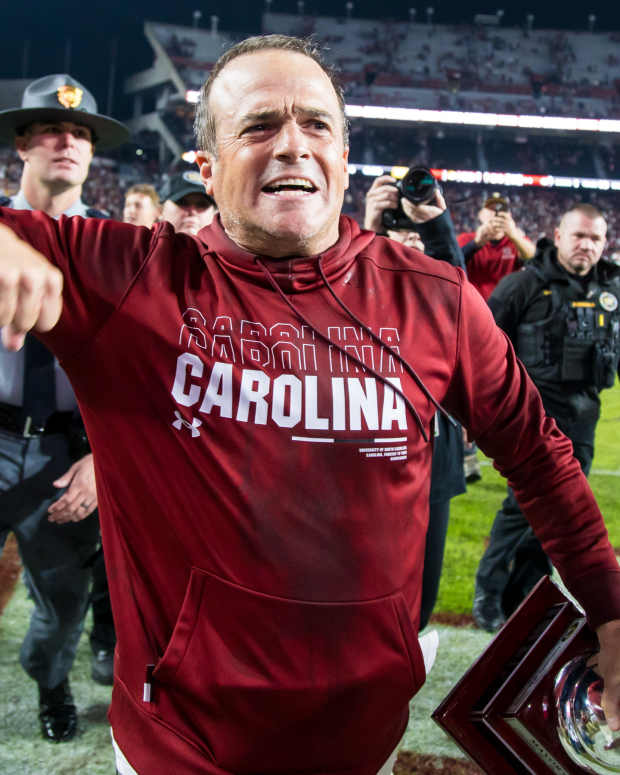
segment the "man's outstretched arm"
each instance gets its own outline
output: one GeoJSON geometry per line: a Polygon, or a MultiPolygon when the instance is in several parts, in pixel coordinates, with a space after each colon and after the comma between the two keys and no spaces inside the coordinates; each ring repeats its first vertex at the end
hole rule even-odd
{"type": "Polygon", "coordinates": [[[62,308],[63,275],[44,256],[22,240],[7,226],[0,224],[0,323],[4,345],[11,350],[19,350],[23,344],[26,332],[32,329],[43,332],[51,330],[59,320],[62,308]]]}

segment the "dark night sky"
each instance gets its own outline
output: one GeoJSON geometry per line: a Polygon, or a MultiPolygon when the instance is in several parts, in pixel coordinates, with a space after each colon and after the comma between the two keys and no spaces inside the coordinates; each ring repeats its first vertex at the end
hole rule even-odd
{"type": "MultiPolygon", "coordinates": [[[[6,0],[0,15],[0,43],[2,50],[0,78],[23,78],[24,41],[30,40],[27,77],[34,78],[50,72],[64,72],[69,38],[70,42],[70,73],[83,82],[95,93],[101,110],[106,107],[111,40],[118,38],[118,75],[116,83],[120,92],[122,77],[151,65],[151,50],[142,32],[143,20],[191,25],[193,9],[199,8],[203,15],[203,24],[208,26],[210,14],[220,16],[220,29],[254,33],[259,31],[263,0],[214,0],[206,5],[193,0],[110,0],[96,7],[79,0],[21,0],[6,0]]],[[[543,6],[536,0],[512,2],[476,0],[471,4],[456,0],[398,0],[389,4],[390,12],[386,14],[387,3],[376,0],[355,0],[354,16],[370,18],[389,17],[406,21],[409,7],[416,7],[419,20],[424,18],[426,6],[434,5],[436,23],[471,22],[475,13],[494,13],[499,7],[504,9],[505,26],[521,25],[528,11],[535,14],[535,27],[585,29],[589,12],[597,15],[596,28],[602,30],[620,30],[620,7],[612,2],[565,3],[560,18],[550,2],[543,6]]],[[[306,12],[332,15],[344,9],[345,0],[305,0],[306,12]]],[[[273,0],[272,10],[293,13],[296,8],[296,0],[273,0]]],[[[113,111],[122,119],[123,105],[116,99],[113,111]]]]}

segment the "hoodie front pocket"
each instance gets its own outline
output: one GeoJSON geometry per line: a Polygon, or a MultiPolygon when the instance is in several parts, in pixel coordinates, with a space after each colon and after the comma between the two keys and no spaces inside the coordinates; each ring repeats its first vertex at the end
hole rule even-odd
{"type": "Polygon", "coordinates": [[[172,638],[153,674],[156,712],[167,722],[201,746],[218,765],[239,775],[280,773],[305,772],[347,771],[361,761],[371,769],[394,746],[406,723],[409,700],[425,679],[423,660],[402,595],[398,594],[367,601],[323,603],[292,600],[259,593],[223,580],[194,567],[172,638]]]}

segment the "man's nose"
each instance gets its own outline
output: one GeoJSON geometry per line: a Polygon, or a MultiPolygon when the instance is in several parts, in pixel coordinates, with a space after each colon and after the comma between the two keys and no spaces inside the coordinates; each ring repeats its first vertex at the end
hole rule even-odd
{"type": "Polygon", "coordinates": [[[58,136],[58,140],[62,147],[68,147],[74,145],[76,139],[72,132],[68,131],[63,131],[58,136]]]}
{"type": "Polygon", "coordinates": [[[296,121],[287,121],[281,127],[277,135],[274,148],[274,154],[277,158],[288,161],[295,161],[301,158],[308,158],[309,152],[307,138],[302,128],[298,125],[296,121]]]}
{"type": "Polygon", "coordinates": [[[594,241],[589,237],[585,236],[580,239],[580,249],[584,251],[588,251],[590,252],[594,250],[594,241]]]}

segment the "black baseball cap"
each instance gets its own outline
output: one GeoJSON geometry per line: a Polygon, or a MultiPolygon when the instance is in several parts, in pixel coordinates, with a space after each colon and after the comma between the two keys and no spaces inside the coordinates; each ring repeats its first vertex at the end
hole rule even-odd
{"type": "Polygon", "coordinates": [[[206,192],[199,173],[197,170],[187,170],[171,176],[162,187],[160,194],[160,199],[163,203],[167,200],[177,203],[185,196],[192,193],[197,193],[202,194],[210,205],[214,204],[213,199],[206,192]]]}
{"type": "Polygon", "coordinates": [[[491,196],[487,197],[483,204],[483,208],[496,209],[498,205],[502,207],[507,210],[509,209],[509,202],[508,198],[503,196],[499,192],[495,192],[491,194],[491,196]]]}
{"type": "Polygon", "coordinates": [[[51,74],[33,81],[26,88],[23,95],[21,107],[0,111],[0,140],[11,144],[22,128],[34,122],[56,122],[69,121],[88,127],[92,132],[98,149],[109,149],[121,144],[129,138],[130,133],[128,127],[116,120],[98,113],[97,103],[93,95],[83,84],[66,74],[51,74]]]}

